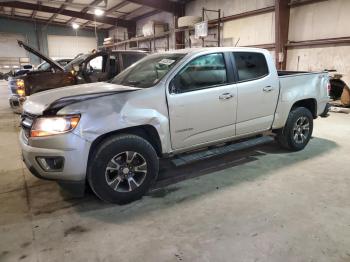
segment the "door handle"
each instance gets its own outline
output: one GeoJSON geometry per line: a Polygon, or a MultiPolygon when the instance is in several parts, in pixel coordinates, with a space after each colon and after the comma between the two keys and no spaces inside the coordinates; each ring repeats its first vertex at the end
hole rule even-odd
{"type": "Polygon", "coordinates": [[[219,96],[220,101],[221,100],[226,100],[231,99],[234,95],[230,93],[225,93],[219,96]]]}
{"type": "Polygon", "coordinates": [[[263,91],[266,92],[270,92],[274,89],[270,86],[267,86],[263,88],[263,91]]]}

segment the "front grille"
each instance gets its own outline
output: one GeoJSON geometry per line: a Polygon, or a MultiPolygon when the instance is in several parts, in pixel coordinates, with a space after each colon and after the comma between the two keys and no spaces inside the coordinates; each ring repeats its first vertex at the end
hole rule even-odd
{"type": "Polygon", "coordinates": [[[23,130],[26,137],[27,139],[30,135],[30,131],[36,117],[35,115],[30,114],[26,112],[24,112],[21,117],[21,126],[23,130]]]}

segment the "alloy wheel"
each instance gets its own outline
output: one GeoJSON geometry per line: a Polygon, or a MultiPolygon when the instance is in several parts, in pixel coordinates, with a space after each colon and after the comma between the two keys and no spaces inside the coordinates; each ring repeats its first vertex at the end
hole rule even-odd
{"type": "Polygon", "coordinates": [[[296,143],[300,144],[304,143],[307,139],[309,135],[310,131],[310,123],[308,118],[304,116],[300,116],[296,121],[293,128],[293,138],[296,143]]]}
{"type": "Polygon", "coordinates": [[[132,151],[125,151],[118,154],[111,159],[107,165],[105,172],[105,178],[107,183],[114,191],[121,192],[130,192],[141,186],[146,177],[147,173],[147,163],[144,157],[139,153],[132,151]]]}

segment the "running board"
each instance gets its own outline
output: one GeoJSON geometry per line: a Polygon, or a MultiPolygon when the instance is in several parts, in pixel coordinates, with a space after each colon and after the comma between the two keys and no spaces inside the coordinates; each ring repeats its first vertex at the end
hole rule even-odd
{"type": "Polygon", "coordinates": [[[255,138],[241,142],[231,144],[220,147],[192,153],[177,156],[177,157],[170,161],[176,166],[180,166],[188,164],[193,162],[210,158],[216,156],[224,154],[230,153],[241,150],[246,149],[271,142],[274,141],[274,138],[270,136],[264,136],[256,138],[255,138]]]}

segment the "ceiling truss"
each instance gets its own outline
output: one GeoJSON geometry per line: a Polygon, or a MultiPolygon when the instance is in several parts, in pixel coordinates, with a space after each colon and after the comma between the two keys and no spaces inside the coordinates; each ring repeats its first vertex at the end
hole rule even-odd
{"type": "Polygon", "coordinates": [[[85,4],[75,0],[26,0],[26,2],[20,1],[0,1],[0,17],[10,17],[14,19],[36,21],[47,25],[52,24],[57,24],[69,26],[74,22],[80,24],[82,28],[94,27],[95,23],[99,28],[108,29],[117,26],[131,28],[135,28],[135,22],[163,11],[172,13],[176,16],[184,7],[183,2],[176,2],[169,0],[127,0],[119,1],[114,5],[108,7],[107,0],[91,0],[90,4],[85,4]],[[97,7],[105,11],[105,15],[101,17],[96,17],[93,12],[97,7]],[[32,11],[29,14],[28,10],[32,11]]]}

